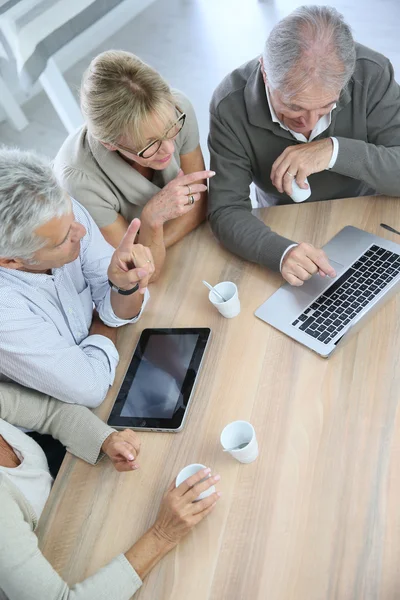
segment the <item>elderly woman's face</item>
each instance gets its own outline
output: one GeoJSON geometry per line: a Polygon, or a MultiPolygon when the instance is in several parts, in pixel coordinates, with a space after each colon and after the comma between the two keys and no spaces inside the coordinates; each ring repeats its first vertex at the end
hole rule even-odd
{"type": "Polygon", "coordinates": [[[340,90],[335,93],[315,85],[311,85],[300,93],[290,98],[290,100],[285,100],[281,93],[277,90],[271,90],[269,87],[270,98],[275,111],[279,119],[291,130],[306,136],[310,134],[321,117],[329,113],[339,98],[340,90]]]}
{"type": "Polygon", "coordinates": [[[161,120],[156,116],[147,124],[143,127],[143,135],[144,145],[140,148],[127,136],[121,139],[117,149],[124,156],[129,160],[145,167],[151,168],[155,170],[164,170],[170,163],[175,150],[175,140],[183,124],[179,119],[180,115],[176,110],[171,107],[171,114],[170,119],[166,122],[161,120]],[[136,154],[145,148],[148,148],[145,152],[145,156],[139,156],[136,154]],[[153,153],[151,157],[146,158],[147,154],[153,153]],[[134,152],[128,152],[131,147],[134,152]]]}

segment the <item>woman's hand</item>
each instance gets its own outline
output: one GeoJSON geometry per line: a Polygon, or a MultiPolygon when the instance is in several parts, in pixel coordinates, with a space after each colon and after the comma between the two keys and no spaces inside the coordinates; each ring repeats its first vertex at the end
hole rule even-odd
{"type": "Polygon", "coordinates": [[[210,469],[204,469],[189,478],[176,488],[175,481],[172,482],[161,504],[158,516],[154,525],[153,530],[159,539],[164,540],[170,545],[174,546],[196,525],[206,517],[214,508],[221,495],[220,492],[212,494],[206,498],[197,502],[193,502],[200,494],[209,488],[220,480],[220,475],[210,477],[204,481],[200,481],[210,474],[210,469]]]}
{"type": "Polygon", "coordinates": [[[160,227],[166,222],[184,215],[194,208],[195,203],[201,199],[201,193],[207,191],[207,186],[202,183],[194,183],[196,182],[207,179],[215,175],[214,171],[201,171],[185,175],[181,169],[176,178],[170,181],[162,190],[149,200],[143,209],[141,217],[144,220],[152,227],[160,227]],[[193,198],[193,202],[189,201],[193,198]]]}
{"type": "Polygon", "coordinates": [[[130,290],[139,282],[139,291],[144,294],[150,278],[154,271],[154,261],[150,249],[140,244],[134,243],[141,224],[139,219],[133,219],[119,245],[116,249],[112,257],[108,270],[108,279],[116,286],[124,290],[130,290]]]}
{"type": "Polygon", "coordinates": [[[126,553],[126,558],[142,580],[166,554],[173,549],[184,536],[213,510],[222,493],[214,493],[202,501],[193,502],[199,495],[221,479],[218,475],[209,478],[202,482],[200,481],[210,474],[210,469],[203,469],[188,479],[177,488],[175,486],[175,481],[172,482],[162,502],[156,522],[126,553]]]}
{"type": "Polygon", "coordinates": [[[110,434],[104,442],[101,449],[110,459],[114,465],[117,471],[123,472],[124,471],[137,470],[139,466],[136,460],[139,453],[141,444],[138,435],[132,430],[127,429],[122,431],[116,431],[110,434]]]}

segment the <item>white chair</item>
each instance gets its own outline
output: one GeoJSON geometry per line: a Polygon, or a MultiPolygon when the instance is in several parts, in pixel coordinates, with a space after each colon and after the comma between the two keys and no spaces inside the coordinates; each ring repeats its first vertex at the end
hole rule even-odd
{"type": "MultiPolygon", "coordinates": [[[[38,79],[68,132],[75,130],[83,121],[78,104],[65,81],[57,64],[61,64],[65,70],[95,48],[109,36],[114,34],[131,19],[151,4],[155,0],[45,0],[0,0],[0,55],[15,62],[21,87],[29,91],[38,79]]],[[[4,82],[0,80],[0,88],[5,94],[0,93],[0,102],[9,118],[17,129],[23,129],[27,123],[26,117],[4,82]]]]}
{"type": "MultiPolygon", "coordinates": [[[[78,104],[65,81],[54,57],[59,61],[64,55],[63,67],[70,66],[123,26],[132,18],[151,4],[155,0],[45,0],[0,0],[0,55],[15,62],[21,87],[29,91],[38,79],[68,132],[75,130],[83,121],[78,104]]],[[[3,80],[0,79],[0,102],[13,125],[19,130],[23,129],[27,123],[26,117],[3,80]]]]}
{"type": "MultiPolygon", "coordinates": [[[[23,89],[28,90],[39,80],[68,132],[75,130],[83,121],[79,107],[54,60],[54,54],[107,14],[111,10],[120,4],[124,4],[124,0],[54,0],[48,3],[41,0],[0,0],[0,43],[2,47],[2,55],[15,62],[20,84],[23,89]]],[[[0,79],[1,92],[0,102],[13,125],[20,131],[27,125],[27,119],[5,83],[4,79],[0,79]]]]}
{"type": "Polygon", "coordinates": [[[17,131],[21,131],[28,125],[28,121],[24,113],[3,79],[0,74],[0,104],[4,111],[10,123],[14,126],[17,131]]]}

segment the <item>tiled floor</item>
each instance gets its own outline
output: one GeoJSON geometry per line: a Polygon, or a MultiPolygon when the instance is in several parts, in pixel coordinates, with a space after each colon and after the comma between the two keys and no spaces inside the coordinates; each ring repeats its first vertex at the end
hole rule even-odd
{"type": "MultiPolygon", "coordinates": [[[[188,94],[195,106],[199,121],[203,148],[207,157],[206,140],[208,125],[208,104],[213,90],[225,74],[237,66],[260,53],[269,31],[278,20],[302,3],[295,0],[157,0],[121,30],[98,47],[97,52],[110,48],[118,48],[132,51],[159,70],[172,86],[179,88],[188,94]]],[[[400,79],[400,45],[398,39],[398,24],[400,20],[400,0],[330,0],[335,7],[342,12],[353,28],[357,40],[383,53],[391,59],[400,79]]],[[[10,145],[38,149],[52,158],[66,135],[65,131],[46,95],[42,93],[26,105],[24,109],[31,124],[21,133],[17,133],[6,123],[0,124],[0,141],[10,145]]],[[[82,60],[66,73],[66,79],[73,89],[77,91],[82,73],[96,51],[82,60]]]]}

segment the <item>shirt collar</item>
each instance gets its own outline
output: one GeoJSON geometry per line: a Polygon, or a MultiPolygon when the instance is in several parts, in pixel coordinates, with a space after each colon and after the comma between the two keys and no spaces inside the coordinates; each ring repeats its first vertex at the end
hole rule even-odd
{"type": "Polygon", "coordinates": [[[3,279],[10,281],[18,280],[23,282],[28,285],[36,289],[40,289],[41,287],[46,286],[49,282],[53,281],[56,269],[54,269],[52,275],[47,274],[37,273],[28,272],[20,270],[8,269],[4,267],[0,267],[0,280],[3,279]]]}
{"type": "Polygon", "coordinates": [[[284,124],[277,116],[272,104],[270,97],[269,91],[267,86],[265,86],[266,93],[268,104],[271,114],[272,121],[279,124],[281,128],[289,132],[299,141],[306,142],[310,142],[323,132],[327,130],[331,123],[333,110],[337,107],[336,102],[333,106],[329,114],[323,115],[316,124],[308,140],[303,134],[291,130],[287,127],[284,124]]]}

